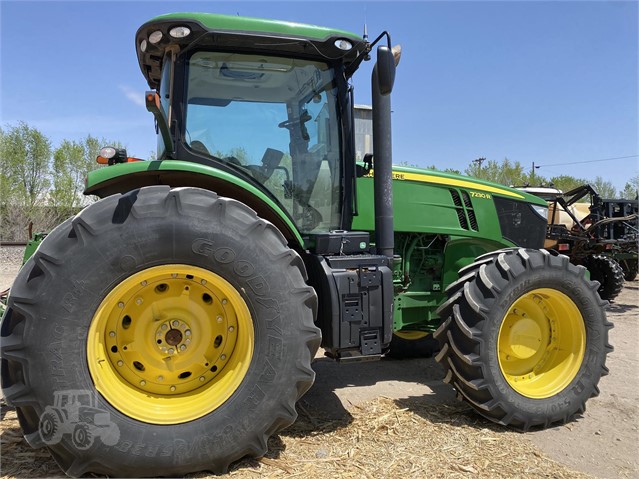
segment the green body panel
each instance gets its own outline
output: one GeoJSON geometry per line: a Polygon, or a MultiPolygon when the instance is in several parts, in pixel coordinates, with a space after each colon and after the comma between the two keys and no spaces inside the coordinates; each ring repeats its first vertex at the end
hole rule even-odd
{"type": "Polygon", "coordinates": [[[85,190],[85,194],[91,194],[105,184],[110,183],[116,183],[120,180],[128,180],[132,175],[157,172],[178,173],[189,173],[212,178],[238,187],[263,204],[289,228],[300,247],[304,247],[304,241],[298,230],[285,212],[269,197],[261,190],[249,183],[229,173],[202,164],[175,160],[165,160],[161,161],[143,161],[118,164],[95,170],[89,173],[85,190]]]}
{"type": "Polygon", "coordinates": [[[265,33],[271,35],[277,35],[299,37],[317,40],[323,40],[331,37],[340,36],[358,41],[361,40],[361,36],[347,31],[312,25],[266,19],[206,13],[174,13],[157,16],[146,24],[171,20],[197,21],[209,30],[221,31],[265,33]]]}
{"type": "MultiPolygon", "coordinates": [[[[458,271],[473,262],[475,258],[490,251],[516,246],[503,237],[493,198],[497,196],[544,206],[545,202],[533,196],[505,186],[458,175],[435,171],[401,167],[393,167],[393,195],[396,263],[394,269],[395,294],[394,307],[394,331],[409,330],[433,331],[440,325],[436,310],[445,299],[445,289],[459,277],[458,271]],[[471,207],[455,205],[452,192],[456,192],[460,199],[465,192],[471,207]],[[464,214],[467,225],[471,225],[470,214],[474,215],[476,228],[462,227],[459,214],[464,214]]],[[[358,213],[353,222],[353,229],[374,233],[375,225],[373,178],[371,174],[357,179],[357,199],[358,213]]]]}
{"type": "Polygon", "coordinates": [[[28,260],[35,252],[39,246],[46,237],[48,233],[43,232],[39,232],[34,234],[25,247],[25,251],[23,257],[22,265],[24,265],[28,260]]]}
{"type": "MultiPolygon", "coordinates": [[[[402,167],[393,167],[393,180],[394,228],[396,232],[416,232],[465,236],[490,239],[503,243],[503,247],[514,246],[502,237],[496,210],[492,201],[493,195],[501,196],[547,207],[545,202],[534,196],[509,187],[468,177],[436,171],[402,167]],[[461,228],[456,210],[451,194],[450,189],[469,192],[473,210],[479,227],[477,232],[461,228]]],[[[368,175],[357,180],[357,203],[359,215],[353,219],[353,230],[371,231],[375,229],[373,175],[368,175]]]]}

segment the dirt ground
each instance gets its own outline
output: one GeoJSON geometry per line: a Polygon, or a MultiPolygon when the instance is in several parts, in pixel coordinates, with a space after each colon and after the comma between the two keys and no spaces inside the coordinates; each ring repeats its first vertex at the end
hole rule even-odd
{"type": "MultiPolygon", "coordinates": [[[[516,433],[486,422],[456,400],[452,388],[442,382],[443,372],[433,359],[391,360],[343,365],[319,356],[313,365],[317,373],[316,383],[297,405],[301,416],[295,425],[270,439],[268,455],[259,460],[245,460],[233,467],[228,477],[333,477],[465,477],[554,477],[639,478],[639,321],[639,281],[628,282],[621,294],[608,310],[608,317],[615,325],[609,338],[616,350],[608,357],[609,374],[600,381],[601,395],[588,401],[586,414],[567,425],[526,433],[516,433]]],[[[32,450],[21,439],[14,411],[4,408],[0,425],[0,440],[2,444],[0,475],[4,477],[50,477],[60,473],[46,450],[32,450]]],[[[0,290],[9,286],[16,273],[20,254],[0,247],[0,290]]]]}
{"type": "MultiPolygon", "coordinates": [[[[522,440],[531,442],[549,457],[576,470],[601,478],[639,478],[639,347],[639,281],[626,282],[623,290],[607,311],[608,319],[615,324],[610,333],[610,341],[616,350],[608,356],[607,364],[611,373],[600,381],[601,395],[587,402],[587,410],[582,417],[564,426],[520,434],[522,440]]],[[[419,400],[439,404],[452,404],[456,402],[452,388],[442,382],[443,372],[433,358],[405,361],[384,360],[380,362],[349,365],[336,364],[328,359],[320,359],[314,364],[317,375],[315,384],[301,402],[345,414],[349,408],[381,395],[395,399],[419,400]]]]}

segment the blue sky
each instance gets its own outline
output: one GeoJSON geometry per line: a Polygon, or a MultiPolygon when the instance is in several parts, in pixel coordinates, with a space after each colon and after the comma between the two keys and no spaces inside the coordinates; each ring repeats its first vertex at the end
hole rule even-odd
{"type": "MultiPolygon", "coordinates": [[[[131,155],[146,157],[156,146],[152,117],[143,107],[143,94],[147,87],[138,67],[134,49],[134,34],[140,25],[157,14],[179,11],[201,11],[271,18],[330,26],[360,33],[366,20],[370,38],[387,29],[404,50],[393,95],[394,161],[463,169],[479,156],[498,161],[506,157],[527,166],[542,165],[538,173],[547,177],[564,174],[592,179],[599,174],[619,188],[638,171],[638,158],[560,166],[556,164],[638,155],[638,2],[504,2],[392,2],[388,1],[192,2],[147,1],[139,2],[41,2],[1,0],[0,9],[0,113],[2,126],[22,120],[42,130],[56,146],[63,138],[78,139],[88,134],[123,141],[131,155]]],[[[369,103],[370,62],[362,68],[356,82],[356,103],[369,103]]]]}

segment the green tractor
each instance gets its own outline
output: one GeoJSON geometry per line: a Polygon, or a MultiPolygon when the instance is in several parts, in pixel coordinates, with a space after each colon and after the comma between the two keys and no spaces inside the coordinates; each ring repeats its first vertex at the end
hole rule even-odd
{"type": "Polygon", "coordinates": [[[266,453],[268,437],[296,420],[295,402],[314,384],[312,362],[320,345],[336,361],[374,360],[435,337],[447,380],[476,411],[493,421],[522,430],[567,421],[584,410],[606,368],[609,323],[595,282],[564,256],[542,250],[546,226],[546,202],[521,191],[461,176],[409,168],[391,168],[390,96],[399,55],[386,31],[372,42],[345,31],[277,21],[210,14],[160,15],[139,28],[135,42],[140,68],[152,91],[146,93],[146,105],[156,118],[158,161],[135,161],[122,150],[105,148],[98,159],[110,165],[90,174],[85,193],[103,198],[52,230],[22,269],[13,286],[2,322],[2,388],[7,402],[15,407],[26,439],[33,447],[47,446],[64,472],[75,477],[89,472],[118,476],[182,475],[199,470],[225,471],[234,460],[266,453]],[[95,407],[106,412],[121,434],[113,446],[98,441],[80,450],[66,436],[48,446],[38,432],[42,414],[60,392],[81,390],[97,394],[95,407]],[[373,155],[355,162],[352,76],[377,47],[372,77],[373,155]]]}

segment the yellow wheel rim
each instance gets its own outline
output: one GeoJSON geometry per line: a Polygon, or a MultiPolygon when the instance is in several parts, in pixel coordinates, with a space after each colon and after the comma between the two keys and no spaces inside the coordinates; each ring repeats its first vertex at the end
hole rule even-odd
{"type": "Polygon", "coordinates": [[[498,339],[498,360],[501,371],[509,385],[520,394],[530,398],[541,399],[550,397],[562,391],[573,381],[581,366],[585,354],[586,334],[583,317],[574,302],[566,294],[553,289],[541,288],[529,292],[513,303],[504,317],[500,329],[498,339]]]}
{"type": "Polygon", "coordinates": [[[430,334],[423,331],[409,330],[404,331],[398,331],[394,332],[394,335],[402,339],[409,340],[409,341],[423,339],[430,334]]]}
{"type": "Polygon", "coordinates": [[[111,405],[127,416],[140,421],[157,424],[176,424],[196,419],[210,413],[228,400],[244,379],[254,352],[254,332],[250,313],[244,300],[236,289],[223,278],[205,269],[187,265],[163,265],[146,269],[131,276],[116,286],[100,304],[90,326],[87,344],[87,355],[89,370],[96,387],[111,405]]]}

